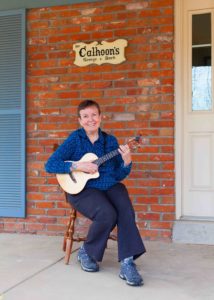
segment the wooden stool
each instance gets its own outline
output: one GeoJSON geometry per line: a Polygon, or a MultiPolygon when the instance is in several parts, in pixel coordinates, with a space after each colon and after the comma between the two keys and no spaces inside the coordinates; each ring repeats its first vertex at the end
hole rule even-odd
{"type": "MultiPolygon", "coordinates": [[[[72,250],[73,242],[78,242],[85,241],[86,239],[86,237],[76,237],[74,236],[75,228],[75,222],[77,214],[77,212],[75,208],[71,206],[71,210],[65,233],[64,235],[63,246],[63,250],[65,253],[65,259],[64,257],[65,264],[68,264],[70,259],[70,257],[72,250]]],[[[116,235],[112,234],[109,237],[109,239],[116,241],[117,239],[116,235]]],[[[68,202],[67,197],[67,193],[65,193],[66,202],[68,202]]]]}

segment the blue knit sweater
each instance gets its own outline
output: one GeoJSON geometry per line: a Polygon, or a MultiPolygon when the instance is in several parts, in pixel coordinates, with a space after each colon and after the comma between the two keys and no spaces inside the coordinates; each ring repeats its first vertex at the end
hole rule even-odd
{"type": "MultiPolygon", "coordinates": [[[[73,132],[58,148],[51,156],[48,160],[45,166],[47,172],[52,173],[69,173],[72,162],[64,162],[68,160],[73,161],[79,161],[85,153],[93,153],[100,157],[114,150],[118,149],[119,145],[115,137],[104,133],[99,129],[99,138],[93,145],[87,136],[85,130],[82,128],[73,132]]],[[[122,158],[120,154],[119,154],[106,162],[99,167],[99,172],[100,176],[94,179],[90,179],[87,183],[85,187],[91,187],[96,188],[102,190],[106,190],[115,184],[123,180],[127,176],[128,176],[131,170],[132,163],[127,166],[125,166],[122,158]]]]}

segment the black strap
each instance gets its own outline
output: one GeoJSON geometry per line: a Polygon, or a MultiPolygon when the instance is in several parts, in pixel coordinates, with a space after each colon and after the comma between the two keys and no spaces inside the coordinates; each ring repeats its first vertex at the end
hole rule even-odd
{"type": "Polygon", "coordinates": [[[104,139],[104,154],[108,153],[107,152],[107,148],[106,150],[107,144],[107,138],[108,134],[106,132],[102,131],[102,132],[104,139]]]}

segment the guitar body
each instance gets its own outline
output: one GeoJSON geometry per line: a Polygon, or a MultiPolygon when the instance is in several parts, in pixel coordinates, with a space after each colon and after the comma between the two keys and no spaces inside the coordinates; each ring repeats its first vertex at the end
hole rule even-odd
{"type": "MultiPolygon", "coordinates": [[[[70,194],[77,194],[82,191],[86,184],[89,179],[98,178],[99,176],[99,172],[94,173],[94,174],[87,173],[80,171],[73,171],[71,177],[70,174],[56,174],[57,179],[59,184],[64,191],[70,194]]],[[[93,153],[87,153],[78,161],[81,162],[95,161],[98,157],[93,153]]]]}
{"type": "MultiPolygon", "coordinates": [[[[68,174],[56,174],[57,179],[59,184],[64,191],[70,194],[77,194],[82,191],[86,184],[89,179],[98,178],[99,176],[99,172],[97,172],[93,174],[87,173],[80,171],[73,171],[72,173],[68,174]]],[[[83,156],[79,161],[80,162],[87,162],[91,161],[96,163],[98,167],[103,163],[111,159],[115,156],[120,154],[117,149],[115,149],[99,158],[93,153],[88,153],[83,156]]],[[[138,137],[133,138],[127,143],[130,147],[135,148],[140,144],[141,136],[136,136],[138,137]]]]}

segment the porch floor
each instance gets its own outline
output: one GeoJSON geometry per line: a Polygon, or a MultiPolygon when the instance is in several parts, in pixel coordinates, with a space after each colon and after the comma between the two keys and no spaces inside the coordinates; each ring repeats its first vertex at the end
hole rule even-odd
{"type": "Polygon", "coordinates": [[[188,300],[193,299],[214,300],[214,246],[181,244],[158,242],[145,242],[147,253],[136,261],[138,268],[144,279],[145,284],[141,287],[131,287],[118,277],[119,265],[117,261],[117,243],[112,241],[108,244],[103,262],[100,265],[100,272],[96,273],[88,273],[81,270],[76,258],[77,254],[77,250],[80,244],[75,244],[74,252],[71,256],[70,265],[65,265],[63,260],[62,243],[62,237],[41,236],[24,234],[8,234],[0,233],[0,300],[60,300],[58,299],[67,300],[75,299],[88,300],[103,300],[107,299],[128,300],[139,300],[143,299],[150,300],[158,299],[159,300],[188,300]]]}

